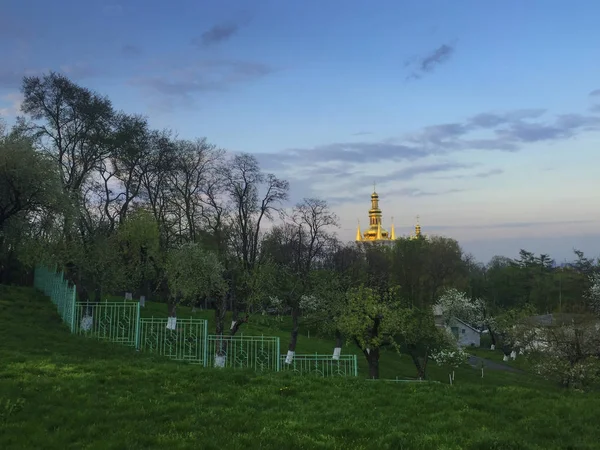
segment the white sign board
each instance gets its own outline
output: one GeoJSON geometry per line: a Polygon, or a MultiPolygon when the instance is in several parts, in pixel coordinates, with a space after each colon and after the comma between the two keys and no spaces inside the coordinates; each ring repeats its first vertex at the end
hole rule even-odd
{"type": "Polygon", "coordinates": [[[175,330],[176,328],[176,324],[177,318],[175,317],[169,317],[168,319],[166,328],[171,330],[175,330]]]}
{"type": "Polygon", "coordinates": [[[92,328],[93,322],[93,316],[85,315],[81,320],[80,326],[83,331],[88,331],[92,328]]]}

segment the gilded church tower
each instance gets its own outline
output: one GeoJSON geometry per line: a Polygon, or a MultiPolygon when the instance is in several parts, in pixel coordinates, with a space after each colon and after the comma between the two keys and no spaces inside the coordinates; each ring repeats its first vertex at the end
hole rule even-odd
{"type": "Polygon", "coordinates": [[[369,211],[369,228],[361,235],[360,224],[358,225],[356,237],[356,242],[393,242],[395,239],[395,232],[393,222],[389,233],[382,226],[382,212],[379,206],[379,197],[375,189],[371,195],[371,207],[369,211]]]}
{"type": "Polygon", "coordinates": [[[422,234],[421,227],[419,221],[419,216],[417,216],[416,219],[415,229],[414,234],[410,236],[411,241],[412,240],[419,239],[424,239],[427,237],[426,236],[422,234]]]}

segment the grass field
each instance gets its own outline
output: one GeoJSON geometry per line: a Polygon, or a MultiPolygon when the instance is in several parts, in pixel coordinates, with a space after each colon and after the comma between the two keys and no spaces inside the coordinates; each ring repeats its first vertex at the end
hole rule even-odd
{"type": "MultiPolygon", "coordinates": [[[[561,391],[530,375],[488,372],[482,380],[478,371],[467,367],[456,372],[456,386],[440,383],[396,383],[381,381],[365,381],[363,377],[322,379],[279,373],[261,375],[247,371],[220,370],[188,365],[141,353],[128,348],[71,335],[62,323],[48,299],[30,289],[0,287],[0,449],[144,449],[148,448],[233,449],[569,449],[599,448],[600,432],[598,427],[600,395],[561,391]]],[[[382,366],[386,378],[415,374],[405,358],[389,353],[384,355],[382,366]]],[[[262,323],[249,326],[244,333],[277,334],[286,339],[285,320],[280,328],[270,317],[262,323]]],[[[297,352],[332,352],[332,342],[303,336],[297,352]]],[[[165,316],[165,305],[148,305],[143,314],[165,316]]],[[[432,367],[432,376],[444,381],[447,370],[432,367]]]]}

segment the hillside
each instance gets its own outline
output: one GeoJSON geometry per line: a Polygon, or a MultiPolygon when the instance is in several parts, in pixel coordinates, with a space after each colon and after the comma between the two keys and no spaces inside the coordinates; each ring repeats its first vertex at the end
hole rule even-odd
{"type": "MultiPolygon", "coordinates": [[[[347,449],[509,449],[596,448],[600,437],[597,407],[600,395],[560,391],[528,375],[488,371],[483,381],[477,369],[465,368],[456,373],[456,386],[440,383],[397,383],[382,381],[365,381],[363,376],[350,379],[320,379],[280,373],[261,375],[247,371],[219,370],[188,365],[141,353],[128,348],[71,335],[62,323],[49,300],[31,289],[0,287],[0,448],[89,449],[135,448],[270,449],[332,448],[347,449]]],[[[391,378],[415,375],[408,360],[389,352],[382,361],[383,377],[391,378]]],[[[255,320],[243,332],[250,334],[280,334],[284,348],[286,340],[285,321],[278,326],[275,319],[262,317],[263,323],[255,320]]],[[[332,352],[332,342],[312,337],[308,339],[304,331],[297,353],[332,352]]],[[[167,310],[164,306],[150,304],[143,313],[162,317],[167,310]]],[[[432,366],[431,377],[445,381],[448,372],[432,366]]],[[[180,309],[179,315],[192,314],[190,310],[180,309]]]]}

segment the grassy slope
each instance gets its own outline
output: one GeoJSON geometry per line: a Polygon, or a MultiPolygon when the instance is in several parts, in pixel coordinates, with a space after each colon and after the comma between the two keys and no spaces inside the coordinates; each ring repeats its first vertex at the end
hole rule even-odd
{"type": "MultiPolygon", "coordinates": [[[[139,353],[127,348],[70,335],[60,321],[49,300],[29,289],[4,288],[0,286],[0,448],[86,449],[187,448],[217,449],[280,448],[399,449],[509,449],[596,448],[600,437],[597,406],[600,396],[559,391],[540,384],[535,386],[527,377],[477,379],[475,370],[465,368],[457,376],[458,385],[374,382],[357,379],[321,379],[294,377],[288,374],[259,375],[251,372],[205,369],[139,353]]],[[[311,338],[303,341],[307,351],[331,351],[331,343],[311,338]]],[[[383,365],[393,365],[395,359],[388,355],[383,365]]]]}

